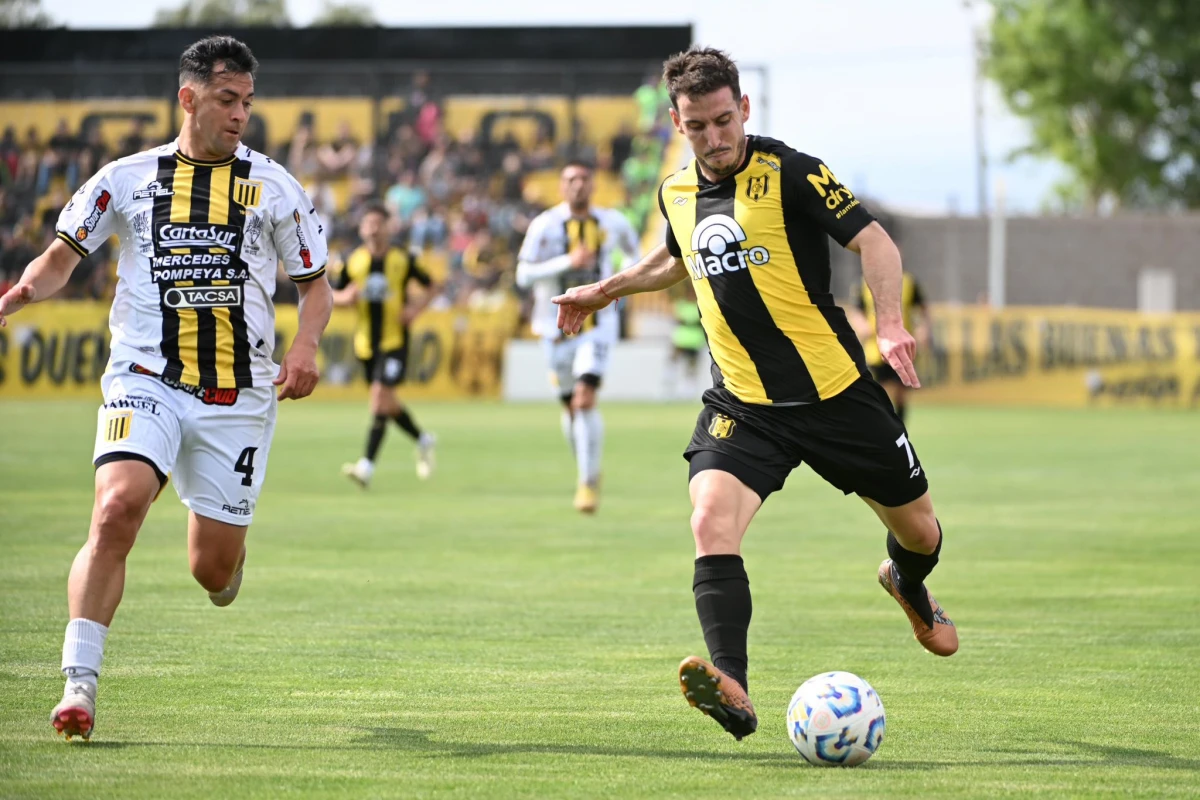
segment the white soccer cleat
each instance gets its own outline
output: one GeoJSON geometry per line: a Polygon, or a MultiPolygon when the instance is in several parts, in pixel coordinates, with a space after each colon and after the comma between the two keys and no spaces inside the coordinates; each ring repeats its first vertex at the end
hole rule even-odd
{"type": "Polygon", "coordinates": [[[343,464],[341,470],[342,474],[357,484],[363,489],[368,488],[373,474],[373,465],[364,458],[357,462],[343,464]]]}
{"type": "Polygon", "coordinates": [[[427,432],[422,434],[418,444],[416,470],[419,479],[426,480],[432,475],[436,465],[436,458],[434,449],[436,444],[436,435],[427,432]]]}
{"type": "Polygon", "coordinates": [[[246,556],[245,548],[243,548],[241,559],[231,582],[225,589],[219,592],[209,592],[210,601],[216,606],[221,607],[227,607],[235,600],[240,590],[243,578],[244,564],[246,556]]]}
{"type": "Polygon", "coordinates": [[[92,684],[79,681],[67,680],[62,701],[52,711],[51,722],[56,731],[70,741],[73,736],[79,735],[85,740],[89,739],[94,726],[96,687],[92,684]]]}

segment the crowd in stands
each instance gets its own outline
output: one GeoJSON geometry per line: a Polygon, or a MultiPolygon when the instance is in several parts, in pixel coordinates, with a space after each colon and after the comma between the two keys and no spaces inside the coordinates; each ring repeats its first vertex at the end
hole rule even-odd
{"type": "MultiPolygon", "coordinates": [[[[445,303],[472,303],[514,291],[516,257],[527,226],[537,213],[558,202],[556,181],[531,180],[531,176],[555,170],[568,159],[579,158],[594,163],[622,186],[623,211],[639,231],[657,211],[656,191],[667,137],[666,94],[656,75],[635,93],[634,114],[608,141],[596,142],[544,126],[524,145],[511,133],[486,136],[478,130],[451,132],[446,129],[444,101],[431,91],[429,75],[418,73],[403,98],[402,110],[391,115],[377,141],[358,141],[346,123],[331,140],[319,140],[311,113],[302,115],[291,137],[272,147],[259,124],[248,127],[243,142],[281,162],[304,185],[324,223],[334,260],[357,246],[357,212],[368,202],[381,199],[391,211],[395,242],[421,253],[427,267],[445,286],[445,303]]],[[[57,215],[78,186],[108,161],[161,144],[150,139],[141,123],[135,123],[114,150],[106,147],[97,130],[71,131],[64,120],[52,133],[8,125],[0,139],[0,291],[15,282],[28,262],[52,242],[57,215]]],[[[116,255],[112,239],[76,269],[63,298],[111,298],[116,255]]],[[[295,297],[288,281],[279,281],[278,301],[295,297]]],[[[574,135],[583,127],[576,121],[574,135]]]]}

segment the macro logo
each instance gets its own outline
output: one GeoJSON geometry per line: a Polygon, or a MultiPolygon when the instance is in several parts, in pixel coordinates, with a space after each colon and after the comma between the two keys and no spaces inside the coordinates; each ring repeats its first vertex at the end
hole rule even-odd
{"type": "Polygon", "coordinates": [[[766,248],[759,246],[743,248],[746,238],[745,231],[737,221],[728,215],[718,214],[705,217],[693,231],[691,238],[691,253],[685,256],[684,260],[694,280],[700,280],[708,276],[715,276],[725,272],[732,272],[766,264],[770,261],[770,253],[766,248]]]}

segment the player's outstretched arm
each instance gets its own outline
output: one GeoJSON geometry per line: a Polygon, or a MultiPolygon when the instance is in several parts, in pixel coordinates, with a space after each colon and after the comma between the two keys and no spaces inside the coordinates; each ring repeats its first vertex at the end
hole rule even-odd
{"type": "Polygon", "coordinates": [[[29,304],[47,299],[62,288],[81,259],[80,254],[60,239],[56,239],[45,251],[28,265],[18,282],[0,298],[0,328],[7,325],[7,317],[29,304]]]}
{"type": "Polygon", "coordinates": [[[309,396],[315,388],[319,379],[316,357],[320,339],[331,317],[333,302],[332,290],[326,276],[322,275],[316,279],[296,284],[299,295],[298,315],[299,320],[297,333],[283,360],[279,374],[273,383],[280,387],[278,399],[300,399],[309,396]]]}
{"type": "Polygon", "coordinates": [[[855,236],[846,247],[861,255],[863,275],[874,299],[876,318],[876,339],[881,355],[895,371],[905,385],[912,388],[920,388],[920,383],[913,365],[916,349],[915,338],[904,328],[901,299],[903,277],[900,253],[890,237],[878,222],[872,222],[855,236]]]}
{"type": "Polygon", "coordinates": [[[657,247],[638,263],[599,282],[573,288],[561,295],[555,297],[551,300],[559,306],[558,327],[568,334],[578,333],[586,316],[605,307],[619,297],[664,289],[676,284],[687,276],[687,270],[682,260],[672,256],[664,244],[657,247]]]}

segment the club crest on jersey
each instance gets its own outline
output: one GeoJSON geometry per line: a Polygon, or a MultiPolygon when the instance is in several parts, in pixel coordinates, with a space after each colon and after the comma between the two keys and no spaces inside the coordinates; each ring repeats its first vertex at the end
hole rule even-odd
{"type": "Polygon", "coordinates": [[[709,434],[717,439],[727,439],[732,436],[737,422],[731,418],[721,415],[716,415],[712,421],[708,429],[709,434]]]}
{"type": "Polygon", "coordinates": [[[246,208],[252,208],[256,207],[260,204],[263,185],[261,181],[253,181],[241,178],[234,178],[233,197],[234,202],[246,208]]]}
{"type": "Polygon", "coordinates": [[[159,181],[153,180],[144,188],[133,192],[131,197],[135,200],[172,196],[174,195],[174,191],[169,188],[164,188],[159,181]]]}
{"type": "Polygon", "coordinates": [[[692,232],[690,243],[692,252],[684,255],[684,260],[694,280],[698,280],[769,263],[771,254],[764,246],[743,247],[747,237],[743,228],[734,218],[723,214],[713,214],[701,221],[692,232]]]}
{"type": "Polygon", "coordinates": [[[769,176],[763,175],[750,178],[747,187],[746,194],[751,200],[756,202],[769,193],[769,176]]]}

